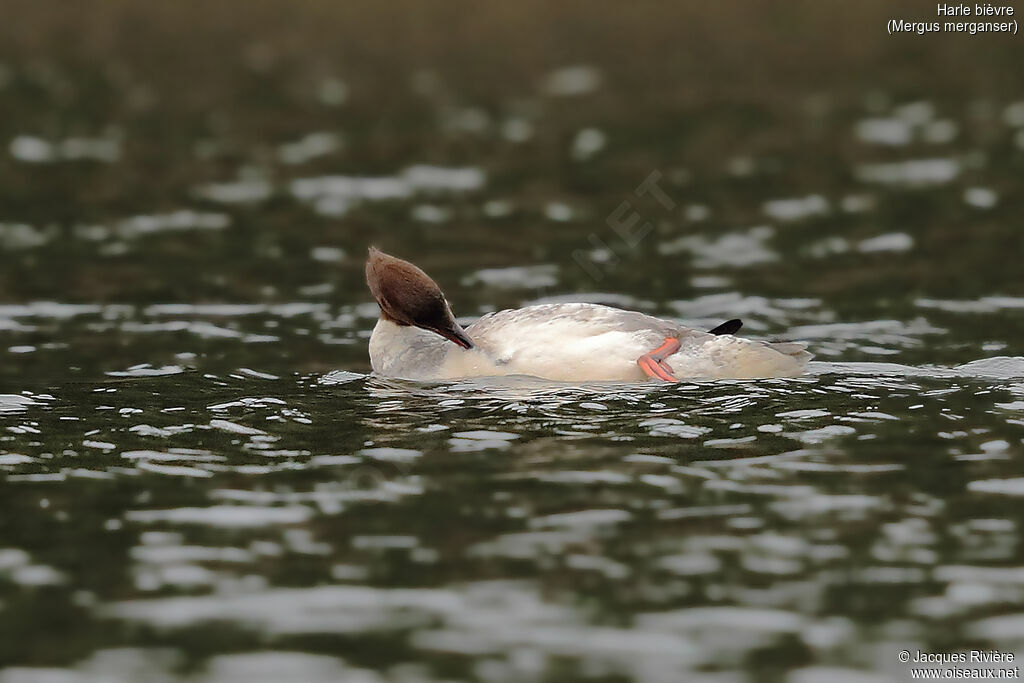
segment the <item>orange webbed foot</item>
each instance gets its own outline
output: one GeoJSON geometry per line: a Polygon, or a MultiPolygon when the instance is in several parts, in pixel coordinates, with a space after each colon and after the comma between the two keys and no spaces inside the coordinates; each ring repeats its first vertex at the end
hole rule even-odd
{"type": "Polygon", "coordinates": [[[668,382],[675,382],[679,381],[673,374],[673,370],[664,359],[678,351],[680,347],[679,338],[667,337],[662,345],[637,359],[637,364],[647,376],[668,382]]]}

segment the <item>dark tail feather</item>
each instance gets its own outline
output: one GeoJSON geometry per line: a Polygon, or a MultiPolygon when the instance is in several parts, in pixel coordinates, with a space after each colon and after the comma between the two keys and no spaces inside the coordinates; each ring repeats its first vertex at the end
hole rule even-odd
{"type": "Polygon", "coordinates": [[[731,319],[710,330],[709,333],[714,335],[733,334],[737,332],[742,326],[742,321],[739,319],[731,319]]]}

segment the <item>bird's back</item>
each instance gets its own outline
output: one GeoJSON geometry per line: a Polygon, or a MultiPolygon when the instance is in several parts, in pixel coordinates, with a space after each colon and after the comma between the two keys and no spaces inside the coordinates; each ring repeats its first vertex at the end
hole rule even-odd
{"type": "Polygon", "coordinates": [[[447,377],[465,376],[522,374],[567,381],[607,380],[640,381],[647,378],[637,365],[637,359],[661,345],[668,338],[678,338],[681,344],[680,351],[667,359],[679,377],[761,377],[799,374],[810,356],[799,343],[774,344],[740,338],[727,334],[717,335],[685,327],[678,323],[636,312],[583,302],[539,305],[487,314],[466,329],[478,348],[470,353],[450,348],[443,373],[447,377]]]}

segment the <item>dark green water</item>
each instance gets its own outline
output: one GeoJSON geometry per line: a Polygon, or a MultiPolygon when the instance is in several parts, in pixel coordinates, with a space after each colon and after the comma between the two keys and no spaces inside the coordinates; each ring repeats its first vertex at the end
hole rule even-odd
{"type": "Polygon", "coordinates": [[[209,69],[173,38],[134,38],[126,19],[119,53],[61,41],[56,29],[35,48],[31,30],[0,50],[0,607],[1,683],[171,681],[909,681],[898,651],[950,652],[979,647],[1017,653],[1024,642],[1024,298],[1020,180],[1024,159],[1024,91],[992,87],[990,69],[972,91],[952,90],[952,76],[912,50],[876,79],[790,84],[785,56],[763,68],[775,77],[736,95],[715,85],[732,62],[715,52],[704,82],[633,80],[596,36],[519,66],[458,60],[420,64],[415,40],[394,58],[331,62],[273,32],[232,43],[209,27],[192,36],[215,62],[209,69]],[[807,340],[816,357],[808,375],[795,379],[589,386],[551,385],[524,378],[419,386],[370,376],[365,344],[378,312],[362,281],[362,256],[370,243],[418,262],[441,282],[460,317],[543,300],[596,300],[709,327],[739,316],[748,336],[807,340]]]}

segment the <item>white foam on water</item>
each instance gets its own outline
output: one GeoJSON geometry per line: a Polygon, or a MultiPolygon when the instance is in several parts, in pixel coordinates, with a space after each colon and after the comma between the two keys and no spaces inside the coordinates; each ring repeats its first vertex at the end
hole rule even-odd
{"type": "Polygon", "coordinates": [[[456,432],[452,434],[455,437],[469,439],[473,439],[491,441],[491,440],[512,441],[520,438],[518,434],[507,432],[484,430],[471,430],[473,431],[456,432]]]}
{"type": "Polygon", "coordinates": [[[478,190],[484,186],[487,177],[481,169],[473,167],[447,167],[424,165],[416,165],[405,168],[399,175],[372,177],[348,176],[324,176],[296,179],[290,183],[290,193],[301,201],[310,202],[319,213],[332,216],[344,215],[353,206],[361,202],[381,201],[407,199],[416,194],[462,193],[478,190]]]}
{"type": "Polygon", "coordinates": [[[961,171],[961,164],[952,158],[933,158],[860,165],[855,170],[855,174],[860,181],[886,185],[927,186],[948,184],[957,178],[961,171]]]}
{"type": "Polygon", "coordinates": [[[926,124],[933,120],[935,116],[935,106],[930,102],[923,100],[904,104],[899,106],[894,109],[894,115],[900,119],[914,126],[921,126],[926,124]]]}
{"type": "Polygon", "coordinates": [[[0,548],[0,572],[8,571],[18,567],[21,567],[29,564],[31,560],[30,556],[25,550],[14,548],[0,548]]]}
{"type": "Polygon", "coordinates": [[[1011,127],[1024,127],[1024,101],[1018,101],[1007,105],[1003,113],[1003,119],[1006,124],[1011,127]]]}
{"type": "Polygon", "coordinates": [[[802,220],[812,217],[826,215],[830,212],[830,205],[827,199],[821,195],[810,195],[805,197],[770,200],[764,203],[762,209],[766,215],[777,220],[786,222],[802,220]]]}
{"type": "Polygon", "coordinates": [[[976,480],[967,483],[966,490],[977,493],[983,493],[1008,496],[1024,496],[1024,477],[1016,478],[976,480]]]}
{"type": "Polygon", "coordinates": [[[913,135],[913,128],[909,122],[900,118],[867,118],[856,123],[855,134],[860,141],[888,146],[905,146],[911,142],[913,135]]]}
{"type": "Polygon", "coordinates": [[[364,550],[403,549],[410,549],[415,548],[421,544],[419,540],[416,536],[394,535],[358,535],[351,538],[350,543],[353,548],[364,550]]]}
{"type": "Polygon", "coordinates": [[[914,239],[909,234],[897,232],[898,233],[889,233],[860,241],[857,245],[857,249],[863,253],[892,252],[903,252],[908,251],[914,247],[914,239]]]}
{"type": "Polygon", "coordinates": [[[327,131],[311,132],[297,141],[281,144],[278,148],[278,157],[282,163],[293,165],[302,164],[314,159],[332,154],[341,148],[342,142],[340,136],[333,132],[327,131]]]}
{"type": "Polygon", "coordinates": [[[390,462],[407,463],[414,461],[422,456],[424,452],[417,450],[404,448],[384,447],[363,448],[357,453],[370,459],[390,462]]]}
{"type": "Polygon", "coordinates": [[[742,268],[776,261],[780,258],[778,253],[770,248],[767,243],[774,235],[774,230],[767,226],[758,226],[743,232],[731,232],[712,239],[703,235],[689,235],[672,240],[659,243],[657,247],[659,253],[663,255],[671,255],[688,252],[693,255],[693,265],[697,268],[712,268],[729,267],[742,268]]]}
{"type": "Polygon", "coordinates": [[[542,84],[542,89],[547,95],[562,97],[577,96],[587,94],[596,90],[601,84],[602,79],[601,74],[595,67],[587,65],[572,65],[553,70],[545,78],[542,84]]]}
{"type": "Polygon", "coordinates": [[[585,528],[576,528],[499,534],[490,540],[478,542],[467,549],[467,557],[499,557],[529,559],[537,557],[539,553],[564,553],[568,547],[587,543],[591,532],[585,528]]]}
{"type": "Polygon", "coordinates": [[[830,411],[819,409],[802,409],[800,410],[785,411],[780,413],[776,413],[775,417],[779,418],[798,419],[806,419],[831,416],[830,411]]]}
{"type": "Polygon", "coordinates": [[[329,77],[321,81],[318,87],[317,94],[319,100],[323,105],[331,107],[337,107],[342,105],[348,100],[349,94],[349,87],[346,82],[336,77],[329,77]]]}
{"type": "Polygon", "coordinates": [[[121,220],[113,228],[120,237],[131,238],[163,232],[169,232],[199,230],[221,230],[227,228],[230,224],[231,220],[228,214],[208,212],[198,212],[190,210],[180,210],[162,214],[144,214],[121,220]]]}
{"type": "Polygon", "coordinates": [[[967,625],[966,632],[968,636],[990,642],[1000,643],[1005,642],[1018,642],[1024,638],[1024,613],[1014,613],[979,619],[967,625]]]}
{"type": "Polygon", "coordinates": [[[149,364],[141,364],[129,368],[123,371],[109,371],[104,374],[115,377],[147,377],[162,376],[180,374],[186,371],[184,367],[176,365],[169,365],[158,367],[154,367],[149,364]]]}
{"type": "Polygon", "coordinates": [[[306,522],[312,515],[312,510],[308,507],[296,505],[275,507],[250,505],[216,505],[204,508],[200,507],[177,508],[158,510],[132,510],[125,513],[125,519],[129,522],[187,524],[234,528],[254,528],[263,526],[280,524],[285,525],[306,522]]]}
{"type": "Polygon", "coordinates": [[[410,218],[415,221],[425,223],[439,224],[447,222],[451,219],[453,214],[451,209],[433,204],[425,204],[418,204],[410,210],[410,218]]]}
{"type": "Polygon", "coordinates": [[[130,556],[134,561],[147,564],[162,564],[175,565],[205,562],[246,564],[255,561],[256,557],[254,553],[244,548],[212,546],[192,546],[178,545],[178,537],[168,539],[172,544],[146,544],[133,547],[130,551],[130,556]]]}
{"type": "Polygon", "coordinates": [[[696,607],[664,612],[643,613],[637,616],[636,622],[639,627],[676,632],[694,632],[706,629],[719,629],[739,631],[758,631],[783,634],[799,632],[806,625],[806,617],[797,613],[780,610],[725,606],[723,607],[696,607]]]}
{"type": "Polygon", "coordinates": [[[952,142],[956,139],[959,131],[959,126],[953,121],[946,119],[931,122],[924,127],[922,133],[923,140],[928,143],[940,145],[952,142]]]}
{"type": "Polygon", "coordinates": [[[512,479],[525,479],[550,483],[573,484],[593,484],[598,483],[614,485],[627,485],[633,483],[634,478],[627,474],[611,471],[585,471],[562,470],[553,472],[543,471],[531,471],[512,474],[503,478],[512,479]]]}
{"type": "Polygon", "coordinates": [[[694,576],[714,574],[720,570],[721,562],[716,555],[708,553],[686,553],[675,555],[663,556],[655,563],[657,567],[678,576],[694,576]]]}
{"type": "Polygon", "coordinates": [[[966,582],[990,584],[997,584],[1024,585],[1024,566],[1000,567],[973,565],[947,565],[934,568],[933,577],[936,581],[953,582],[966,582]]]}
{"type": "Polygon", "coordinates": [[[577,161],[586,161],[590,159],[602,150],[607,145],[607,137],[600,129],[594,128],[586,128],[579,131],[573,140],[570,153],[571,157],[577,161]]]}
{"type": "Polygon", "coordinates": [[[573,528],[617,525],[632,520],[632,515],[628,510],[612,509],[593,509],[574,512],[554,514],[532,518],[529,523],[531,528],[560,528],[564,527],[573,528]]]}
{"type": "Polygon", "coordinates": [[[832,666],[811,666],[792,670],[787,675],[784,683],[896,683],[895,679],[883,674],[832,666]]]}
{"type": "Polygon", "coordinates": [[[0,394],[0,414],[9,413],[23,412],[30,406],[40,405],[42,403],[35,400],[30,397],[16,394],[0,394]]]}
{"type": "Polygon", "coordinates": [[[856,433],[856,429],[847,425],[827,425],[827,426],[815,429],[799,432],[790,432],[784,433],[784,435],[798,440],[806,444],[815,445],[834,438],[842,436],[848,436],[856,433]]]}
{"type": "Polygon", "coordinates": [[[359,373],[347,371],[336,370],[328,373],[318,379],[318,383],[325,385],[340,385],[363,379],[369,376],[359,373]]]}
{"type": "Polygon", "coordinates": [[[196,188],[194,194],[198,197],[219,203],[233,205],[253,204],[264,201],[272,196],[274,190],[273,186],[268,180],[260,178],[252,178],[233,181],[207,184],[196,188]]]}
{"type": "Polygon", "coordinates": [[[0,305],[0,318],[17,318],[30,317],[37,318],[68,319],[78,316],[102,314],[108,311],[112,313],[125,311],[127,307],[107,307],[91,304],[72,304],[48,301],[41,301],[24,304],[16,304],[0,305]]]}
{"type": "Polygon", "coordinates": [[[856,322],[828,323],[798,326],[790,328],[787,334],[793,338],[806,339],[825,339],[860,340],[885,345],[913,345],[918,342],[917,337],[925,335],[945,334],[948,330],[933,325],[922,317],[907,321],[893,320],[875,320],[856,322]]]}
{"type": "Polygon", "coordinates": [[[539,264],[528,266],[518,266],[477,270],[462,279],[461,284],[467,287],[482,285],[499,289],[532,289],[546,287],[552,287],[557,284],[558,266],[551,264],[539,264]]]}
{"type": "Polygon", "coordinates": [[[19,585],[34,587],[60,585],[66,582],[66,576],[61,572],[47,565],[30,565],[14,567],[7,575],[10,580],[19,585]]]}
{"type": "MultiPolygon", "coordinates": [[[[820,311],[821,300],[811,298],[770,299],[759,296],[746,296],[736,292],[724,292],[701,296],[691,300],[668,302],[669,307],[679,315],[687,319],[687,325],[696,326],[699,322],[709,329],[729,317],[742,317],[745,328],[756,330],[765,329],[765,320],[782,321],[822,322],[832,318],[820,311]]],[[[793,335],[792,331],[786,334],[791,338],[802,338],[793,335]]]]}
{"type": "Polygon", "coordinates": [[[209,478],[214,475],[211,471],[194,467],[170,465],[159,464],[149,460],[142,460],[137,465],[138,470],[164,475],[178,477],[209,478]]]}
{"type": "Polygon", "coordinates": [[[208,661],[202,673],[198,675],[196,683],[281,683],[287,681],[307,683],[385,683],[385,677],[373,671],[349,666],[336,657],[298,652],[264,651],[217,655],[208,661]]]}
{"type": "Polygon", "coordinates": [[[519,117],[511,117],[502,123],[501,130],[502,137],[509,142],[520,143],[527,141],[534,135],[534,125],[527,119],[519,117]]]}
{"type": "Polygon", "coordinates": [[[83,160],[108,163],[119,161],[121,153],[120,139],[116,137],[99,137],[95,138],[75,137],[52,141],[35,136],[22,134],[14,137],[9,144],[9,152],[14,159],[27,163],[51,163],[83,160]]]}
{"type": "Polygon", "coordinates": [[[213,419],[208,423],[211,428],[230,433],[235,434],[252,436],[253,435],[267,435],[265,431],[256,428],[243,425],[223,419],[213,419]]]}
{"type": "Polygon", "coordinates": [[[0,222],[0,248],[8,250],[14,250],[29,249],[45,245],[52,241],[56,234],[54,230],[41,229],[25,223],[0,222]]]}
{"type": "Polygon", "coordinates": [[[710,428],[706,427],[686,424],[685,422],[674,418],[650,418],[639,423],[639,427],[647,427],[651,436],[664,436],[688,439],[696,439],[712,431],[710,428]]]}
{"type": "Polygon", "coordinates": [[[841,208],[844,212],[854,214],[863,213],[875,208],[877,204],[877,200],[873,195],[867,194],[851,194],[843,197],[840,203],[841,208]]]}
{"type": "Polygon", "coordinates": [[[552,201],[546,203],[543,210],[544,216],[551,221],[560,222],[569,222],[575,217],[576,213],[572,206],[564,202],[558,201],[552,201]]]}
{"type": "Polygon", "coordinates": [[[965,189],[963,195],[964,202],[970,206],[981,209],[990,209],[995,207],[998,202],[999,198],[998,194],[992,189],[983,187],[972,187],[965,189]]]}
{"type": "Polygon", "coordinates": [[[481,169],[474,167],[447,167],[421,164],[410,166],[403,170],[401,176],[415,192],[468,192],[481,189],[485,185],[486,175],[481,169]]]}
{"type": "Polygon", "coordinates": [[[918,307],[939,309],[950,312],[963,313],[987,313],[1024,308],[1024,297],[998,296],[987,296],[972,300],[945,300],[922,298],[915,299],[915,303],[918,307]]]}
{"type": "Polygon", "coordinates": [[[789,500],[778,501],[771,504],[772,509],[785,517],[792,519],[801,519],[838,513],[855,518],[859,518],[868,512],[891,507],[888,502],[876,496],[853,494],[828,494],[816,493],[795,497],[789,500]]]}

